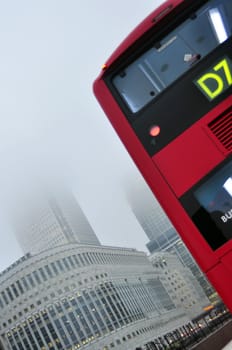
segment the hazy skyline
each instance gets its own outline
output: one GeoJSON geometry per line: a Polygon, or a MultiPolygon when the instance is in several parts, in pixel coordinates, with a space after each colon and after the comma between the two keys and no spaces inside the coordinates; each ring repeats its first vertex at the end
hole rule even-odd
{"type": "MultiPolygon", "coordinates": [[[[15,196],[34,185],[40,177],[47,178],[51,181],[64,183],[72,188],[75,195],[102,244],[133,247],[143,250],[148,239],[134,217],[126,201],[125,190],[128,182],[143,185],[141,177],[94,97],[92,90],[92,84],[100,72],[100,68],[107,58],[130,31],[162,1],[146,2],[139,0],[127,3],[121,0],[109,4],[106,0],[96,0],[81,2],[77,0],[47,0],[33,1],[25,0],[19,1],[13,0],[0,4],[0,39],[1,47],[0,70],[1,77],[0,82],[1,101],[0,158],[1,165],[0,186],[2,202],[0,207],[4,207],[4,202],[9,199],[14,201],[15,196]]],[[[1,240],[0,271],[22,255],[11,228],[8,224],[3,209],[0,213],[1,240]]]]}

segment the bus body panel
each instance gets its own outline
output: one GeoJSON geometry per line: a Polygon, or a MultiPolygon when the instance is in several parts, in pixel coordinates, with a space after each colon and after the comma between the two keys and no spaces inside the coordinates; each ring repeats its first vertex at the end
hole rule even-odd
{"type": "Polygon", "coordinates": [[[209,280],[216,289],[220,296],[222,296],[222,297],[230,311],[232,310],[232,306],[231,289],[232,285],[231,280],[231,269],[229,269],[223,263],[219,263],[210,270],[208,271],[206,275],[209,280]]]}
{"type": "Polygon", "coordinates": [[[213,265],[217,263],[218,259],[207,244],[186,213],[183,209],[161,172],[151,158],[147,153],[118,106],[113,97],[110,93],[103,80],[95,80],[94,87],[94,92],[102,106],[102,107],[115,130],[132,158],[148,184],[152,191],[176,229],[195,258],[197,257],[198,263],[203,271],[207,271],[213,265]],[[186,232],[190,232],[189,236],[184,233],[186,232]]]}
{"type": "Polygon", "coordinates": [[[197,122],[154,156],[153,155],[153,160],[157,165],[178,198],[181,196],[211,170],[226,158],[230,152],[226,150],[210,130],[207,125],[211,122],[232,105],[232,98],[231,96],[224,101],[197,122]],[[184,165],[184,172],[183,169],[183,163],[184,165]]]}
{"type": "MultiPolygon", "coordinates": [[[[223,265],[226,266],[227,270],[228,268],[229,274],[232,274],[232,248],[228,253],[223,256],[221,260],[223,265]]],[[[232,288],[232,283],[231,286],[232,288]]]]}
{"type": "MultiPolygon", "coordinates": [[[[190,5],[196,4],[200,5],[200,1],[188,0],[171,0],[165,2],[142,22],[122,43],[107,61],[104,68],[94,83],[94,93],[110,122],[157,199],[189,250],[231,311],[232,311],[232,300],[230,288],[232,284],[232,238],[214,248],[202,233],[185,205],[185,199],[194,194],[195,189],[211,177],[223,170],[226,165],[232,166],[232,146],[227,149],[209,129],[209,125],[215,121],[222,113],[232,106],[232,82],[228,80],[230,85],[225,94],[221,94],[218,99],[214,99],[211,104],[205,101],[205,96],[193,84],[198,75],[193,75],[193,70],[186,74],[176,83],[179,100],[175,101],[176,97],[172,95],[175,87],[170,85],[157,100],[157,105],[160,105],[161,98],[171,94],[171,99],[173,104],[184,103],[188,105],[191,101],[190,95],[187,101],[182,100],[183,95],[178,92],[186,90],[183,82],[188,76],[193,88],[194,102],[192,111],[193,116],[198,107],[196,101],[204,101],[204,106],[198,119],[180,133],[162,148],[152,155],[146,149],[136,133],[131,114],[126,115],[128,108],[122,108],[122,97],[117,100],[115,91],[110,90],[108,77],[115,72],[119,62],[119,67],[127,58],[125,51],[131,55],[131,51],[127,51],[152,27],[155,26],[153,19],[169,7],[169,14],[180,6],[185,9],[190,5]]],[[[206,56],[196,70],[201,74],[208,74],[209,70],[215,69],[225,56],[228,63],[232,65],[232,58],[230,53],[231,39],[224,46],[223,50],[214,50],[210,57],[206,56]]],[[[227,136],[231,142],[232,112],[229,117],[228,132],[227,136]]],[[[143,111],[147,112],[149,108],[152,109],[152,102],[149,107],[142,110],[138,119],[138,123],[143,124],[143,111]]],[[[171,114],[172,110],[164,105],[165,111],[171,114]]],[[[219,69],[216,73],[225,73],[219,69]]],[[[212,231],[212,240],[216,233],[212,231]]],[[[159,19],[162,24],[163,16],[159,19]]],[[[222,78],[217,76],[218,82],[222,78]]],[[[170,129],[172,125],[166,125],[170,129]]],[[[165,132],[164,127],[161,132],[165,132]]]]}
{"type": "Polygon", "coordinates": [[[153,157],[153,160],[157,165],[178,198],[186,192],[191,187],[224,159],[223,155],[216,147],[206,134],[204,130],[202,129],[195,128],[195,130],[191,129],[191,133],[187,131],[153,157]],[[197,167],[193,165],[197,162],[197,167]],[[182,168],[184,163],[184,169],[182,168]]]}

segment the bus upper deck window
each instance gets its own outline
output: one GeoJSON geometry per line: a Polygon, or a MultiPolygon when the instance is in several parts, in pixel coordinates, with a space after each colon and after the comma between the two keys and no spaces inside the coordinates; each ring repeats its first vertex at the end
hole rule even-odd
{"type": "Polygon", "coordinates": [[[127,67],[113,78],[113,84],[120,95],[129,108],[131,112],[135,113],[139,111],[151,101],[155,99],[159,94],[180,77],[202,58],[206,56],[222,43],[230,37],[232,29],[231,27],[232,19],[232,4],[226,0],[212,0],[207,3],[157,43],[154,37],[154,42],[150,44],[150,48],[127,67]]]}

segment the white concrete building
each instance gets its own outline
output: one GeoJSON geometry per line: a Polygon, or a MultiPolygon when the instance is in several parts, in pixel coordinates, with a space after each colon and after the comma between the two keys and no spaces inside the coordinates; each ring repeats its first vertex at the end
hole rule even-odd
{"type": "Polygon", "coordinates": [[[184,266],[176,256],[167,252],[161,252],[159,253],[153,253],[149,258],[155,270],[156,276],[160,279],[162,283],[166,288],[172,300],[176,307],[181,307],[188,316],[192,319],[204,312],[204,308],[210,305],[210,300],[206,297],[202,288],[198,282],[194,277],[190,269],[184,266]]]}
{"type": "Polygon", "coordinates": [[[68,244],[52,248],[35,255],[28,254],[16,262],[0,274],[0,337],[4,346],[4,350],[65,350],[77,349],[98,350],[109,350],[113,348],[120,350],[134,350],[138,347],[153,349],[151,344],[158,338],[190,321],[181,308],[177,310],[161,280],[155,277],[154,270],[145,253],[132,249],[73,244],[68,244]]]}

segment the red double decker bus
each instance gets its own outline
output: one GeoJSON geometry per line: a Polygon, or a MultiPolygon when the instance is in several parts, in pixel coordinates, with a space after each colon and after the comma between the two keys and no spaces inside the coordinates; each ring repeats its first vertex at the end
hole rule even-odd
{"type": "Polygon", "coordinates": [[[224,0],[171,0],[164,3],[144,20],[122,43],[108,60],[94,84],[95,95],[113,126],[156,197],[199,265],[229,308],[232,311],[232,166],[232,21],[232,1],[224,0]]]}

